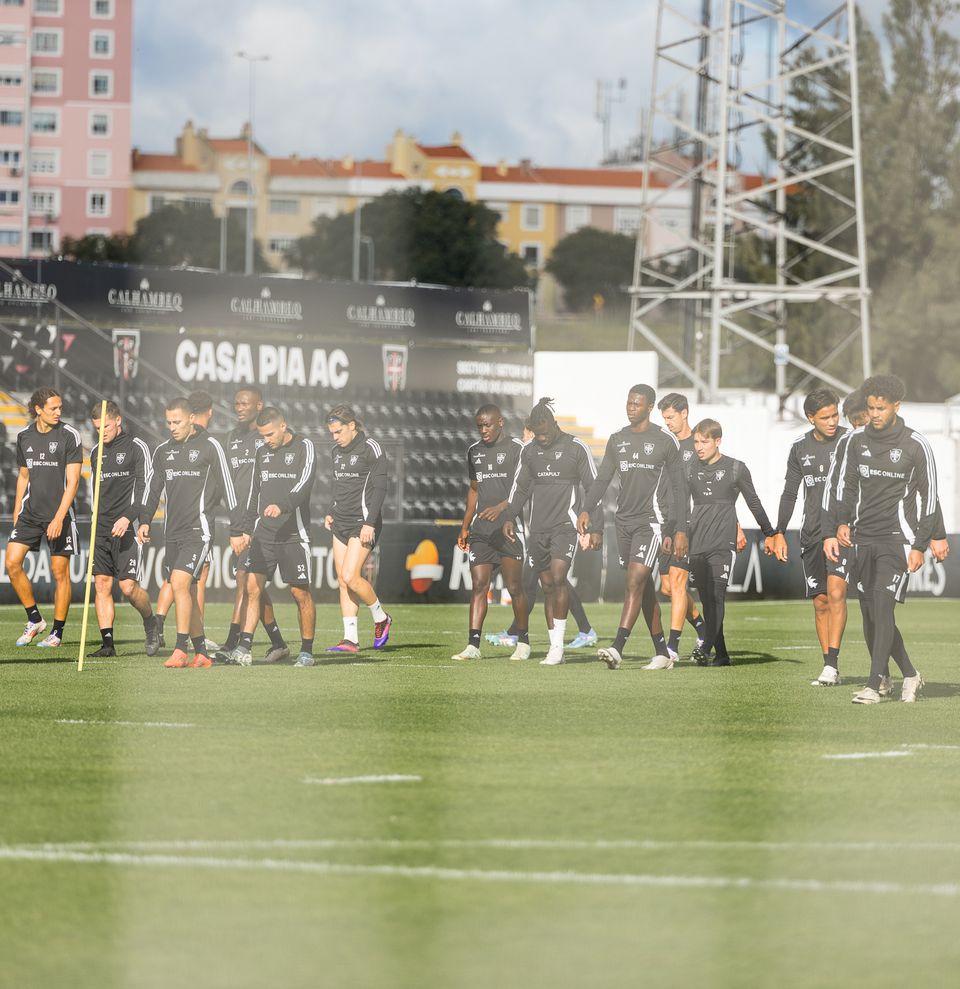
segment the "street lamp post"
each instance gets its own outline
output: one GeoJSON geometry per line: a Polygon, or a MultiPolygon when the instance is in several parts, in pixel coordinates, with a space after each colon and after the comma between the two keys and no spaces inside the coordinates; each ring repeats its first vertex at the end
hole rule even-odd
{"type": "Polygon", "coordinates": [[[255,99],[255,63],[268,61],[271,56],[264,54],[255,54],[241,50],[236,55],[249,63],[249,112],[248,135],[248,190],[246,214],[245,257],[245,273],[249,275],[253,274],[254,245],[253,228],[254,166],[254,121],[255,99]]]}

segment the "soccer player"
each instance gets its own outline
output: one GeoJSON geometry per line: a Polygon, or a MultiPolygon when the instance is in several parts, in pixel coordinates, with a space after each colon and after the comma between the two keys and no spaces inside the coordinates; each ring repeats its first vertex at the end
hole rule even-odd
{"type": "MultiPolygon", "coordinates": [[[[264,408],[262,392],[257,386],[249,385],[236,390],[234,402],[237,424],[226,439],[226,450],[236,492],[241,504],[246,504],[246,498],[250,490],[254,463],[257,452],[264,442],[257,425],[257,417],[264,408]]],[[[245,616],[248,598],[247,592],[248,552],[236,560],[236,586],[234,607],[227,639],[219,651],[215,651],[214,658],[216,662],[233,662],[237,659],[231,655],[238,645],[245,623],[245,616]]],[[[264,585],[259,594],[260,608],[259,616],[270,639],[271,644],[264,658],[265,663],[279,662],[289,658],[290,651],[276,622],[271,598],[264,585]]]]}
{"type": "MultiPolygon", "coordinates": [[[[206,431],[213,416],[213,399],[207,391],[194,391],[187,396],[186,400],[190,410],[190,420],[195,425],[206,431]]],[[[158,626],[161,647],[165,646],[164,627],[166,616],[174,602],[174,596],[169,579],[165,579],[159,590],[155,619],[158,626]]],[[[197,584],[197,599],[202,613],[205,605],[205,590],[209,574],[209,558],[204,563],[197,584]]],[[[205,653],[213,657],[219,650],[219,646],[210,639],[205,639],[205,653]]],[[[214,536],[215,526],[211,521],[211,544],[214,536]]]]}
{"type": "Polygon", "coordinates": [[[382,649],[388,641],[392,619],[384,610],[373,587],[362,575],[363,566],[377,542],[382,528],[382,509],[387,493],[386,459],[379,443],[364,433],[360,419],[349,405],[334,406],[327,418],[327,425],[334,444],[332,451],[333,487],[333,508],[324,521],[325,527],[333,533],[334,562],[338,580],[343,624],[343,638],[327,652],[359,652],[358,613],[361,602],[369,608],[374,624],[374,649],[382,649]]]}
{"type": "Polygon", "coordinates": [[[611,646],[598,650],[598,657],[611,669],[619,669],[626,644],[646,597],[652,607],[648,618],[655,655],[645,669],[670,669],[675,662],[668,654],[660,620],[660,610],[650,578],[660,553],[663,516],[656,497],[663,477],[668,477],[667,489],[673,501],[668,515],[674,520],[672,546],[680,557],[686,554],[685,520],[688,498],[679,443],[671,433],[649,422],[656,398],[655,390],[645,383],[630,388],[626,403],[626,413],[629,425],[610,436],[598,474],[587,494],[577,527],[580,534],[587,534],[591,524],[591,514],[602,513],[602,499],[615,474],[619,474],[619,490],[615,518],[620,566],[626,570],[625,596],[618,630],[611,646]]]}
{"type": "Polygon", "coordinates": [[[36,645],[43,648],[60,647],[68,614],[72,591],[69,573],[69,557],[78,550],[78,533],[72,506],[78,490],[82,460],[81,438],[76,429],[62,421],[62,395],[52,387],[40,387],[29,398],[29,414],[34,421],[19,433],[17,439],[18,472],[13,513],[13,525],[6,548],[5,567],[9,580],[26,612],[27,620],[24,631],[15,644],[26,646],[48,628],[38,608],[31,583],[22,566],[27,552],[39,550],[42,539],[46,538],[51,557],[51,570],[55,585],[53,630],[36,645]]]}
{"type": "Polygon", "coordinates": [[[861,388],[867,402],[868,424],[853,433],[837,470],[836,490],[838,527],[836,535],[825,539],[824,550],[830,560],[838,560],[841,546],[854,540],[865,637],[870,644],[871,670],[866,686],[853,697],[854,704],[879,704],[881,681],[891,653],[902,674],[901,701],[915,702],[924,683],[904,648],[893,648],[903,640],[895,621],[895,605],[903,599],[908,576],[922,565],[923,554],[939,523],[936,466],[930,445],[922,434],[907,427],[899,413],[906,389],[901,379],[891,375],[878,375],[867,379],[861,388]]]}
{"type": "Polygon", "coordinates": [[[823,551],[824,535],[821,526],[821,510],[825,482],[833,463],[840,439],[848,431],[839,425],[839,398],[832,390],[824,388],[812,392],[804,399],[804,412],[812,427],[794,441],[788,455],[784,486],[780,499],[776,534],[765,540],[765,551],[781,562],[788,562],[788,550],[785,533],[796,503],[798,488],[803,484],[803,512],[800,534],[800,548],[805,594],[813,600],[816,631],[822,652],[823,668],[813,685],[830,686],[839,685],[839,650],[847,618],[846,593],[852,553],[842,553],[837,561],[827,561],[823,551]]]}
{"type": "Polygon", "coordinates": [[[522,520],[514,519],[519,541],[507,542],[498,521],[508,501],[509,491],[518,468],[523,441],[505,434],[502,413],[496,405],[488,404],[477,409],[475,420],[480,439],[467,449],[468,487],[465,512],[457,542],[460,549],[469,554],[472,589],[469,616],[468,645],[451,658],[455,660],[481,659],[480,640],[487,609],[487,597],[495,568],[500,567],[505,585],[510,594],[518,640],[511,660],[524,660],[530,657],[527,604],[522,583],[524,549],[522,520]]]}
{"type": "Polygon", "coordinates": [[[703,642],[691,656],[698,665],[730,666],[730,658],[722,637],[726,592],[733,566],[737,536],[736,500],[742,496],[765,536],[774,536],[774,531],[756,493],[749,470],[743,462],[721,454],[722,426],[716,421],[707,417],[694,426],[694,441],[697,460],[687,464],[686,473],[692,505],[689,530],[691,572],[701,595],[705,622],[703,642]],[[715,648],[716,656],[710,661],[710,654],[715,648]]]}
{"type": "MultiPolygon", "coordinates": [[[[147,593],[139,584],[142,549],[125,511],[142,501],[145,488],[149,483],[153,463],[146,442],[124,431],[120,409],[114,401],[107,401],[103,428],[103,456],[97,525],[93,549],[93,572],[95,587],[95,606],[102,642],[94,657],[115,657],[114,632],[115,607],[113,596],[114,580],[118,582],[121,593],[139,614],[143,622],[146,655],[155,657],[160,647],[159,636],[147,593]]],[[[92,428],[98,432],[101,424],[101,402],[96,402],[91,411],[92,428]]],[[[90,458],[92,474],[96,478],[98,449],[94,445],[90,458]]]]}
{"type": "Polygon", "coordinates": [[[162,493],[166,493],[165,550],[165,570],[172,589],[176,611],[177,640],[173,652],[163,665],[170,668],[209,668],[213,663],[207,652],[203,627],[203,609],[198,597],[198,582],[211,545],[214,511],[222,496],[231,514],[231,547],[236,555],[246,548],[240,532],[240,513],[224,452],[218,441],[192,421],[190,405],[186,399],[176,398],[168,403],[165,412],[170,439],[159,444],[153,453],[152,476],[141,505],[132,508],[124,515],[131,520],[139,517],[138,539],[145,544],[150,540],[150,528],[162,493]],[[187,655],[191,642],[195,653],[192,659],[187,655]]]}
{"type": "MultiPolygon", "coordinates": [[[[671,617],[667,653],[675,662],[679,659],[679,646],[685,618],[697,633],[699,647],[705,624],[696,607],[693,596],[688,589],[690,568],[688,556],[676,554],[671,540],[664,548],[659,561],[660,589],[671,601],[671,617]]],[[[683,464],[687,464],[696,458],[692,429],[689,424],[689,407],[687,399],[683,394],[674,392],[666,395],[657,404],[667,428],[678,442],[683,464]]],[[[742,532],[738,527],[738,551],[742,532]]],[[[664,536],[673,535],[668,530],[664,530],[664,536]]]]}
{"type": "MultiPolygon", "coordinates": [[[[564,662],[564,640],[568,606],[567,577],[580,541],[576,526],[579,487],[588,491],[597,474],[592,455],[582,440],[561,431],[555,419],[549,398],[542,398],[532,410],[529,419],[535,438],[522,450],[519,469],[513,483],[502,531],[509,541],[517,540],[514,521],[531,497],[530,532],[527,550],[527,565],[539,573],[545,596],[550,646],[540,665],[558,665],[564,662]]],[[[603,533],[594,531],[589,538],[593,549],[598,545],[603,533]]]]}
{"type": "Polygon", "coordinates": [[[255,422],[262,444],[256,451],[244,516],[243,534],[251,540],[245,558],[248,605],[244,613],[244,627],[230,661],[241,666],[251,666],[253,635],[259,618],[265,582],[279,569],[282,580],[288,584],[298,609],[301,644],[295,665],[301,668],[314,665],[315,606],[311,594],[312,558],[310,534],[310,498],[316,471],[315,451],[312,441],[292,432],[278,408],[266,407],[258,413],[255,422]]]}

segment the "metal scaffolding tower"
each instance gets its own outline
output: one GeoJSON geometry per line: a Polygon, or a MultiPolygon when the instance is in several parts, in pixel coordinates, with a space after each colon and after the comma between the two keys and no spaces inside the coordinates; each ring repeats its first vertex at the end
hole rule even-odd
{"type": "Polygon", "coordinates": [[[799,20],[814,4],[783,0],[659,0],[650,111],[644,138],[644,178],[632,293],[629,346],[633,350],[639,333],[704,397],[716,398],[722,386],[752,368],[758,384],[771,378],[768,358],[757,361],[759,347],[772,358],[776,391],[782,398],[817,381],[848,392],[853,370],[870,375],[869,309],[860,152],[855,3],[843,0],[814,24],[799,20]],[[854,368],[851,347],[859,341],[860,353],[854,368]],[[692,120],[683,110],[694,106],[692,120]]]}

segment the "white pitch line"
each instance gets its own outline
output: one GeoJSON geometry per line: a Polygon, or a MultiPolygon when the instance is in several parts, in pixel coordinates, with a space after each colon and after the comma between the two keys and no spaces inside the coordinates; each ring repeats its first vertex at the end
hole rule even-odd
{"type": "Polygon", "coordinates": [[[902,750],[888,750],[890,751],[867,752],[842,753],[836,754],[826,754],[821,757],[827,760],[861,760],[877,758],[889,758],[908,757],[913,755],[912,751],[902,750]]]}
{"type": "Polygon", "coordinates": [[[42,850],[99,850],[120,848],[130,850],[251,850],[357,849],[368,848],[399,850],[455,849],[616,851],[627,850],[650,851],[700,850],[715,851],[859,852],[896,851],[960,852],[960,842],[897,842],[875,841],[849,842],[825,842],[622,839],[600,840],[513,838],[467,839],[402,839],[380,838],[332,839],[279,839],[165,839],[97,842],[52,842],[17,846],[42,850]]]}
{"type": "Polygon", "coordinates": [[[461,869],[431,866],[364,865],[273,859],[253,859],[47,850],[0,845],[0,860],[28,862],[55,862],[136,867],[155,867],[299,873],[328,876],[373,876],[395,878],[535,884],[579,885],[690,889],[754,889],[805,892],[844,892],[881,895],[895,894],[933,896],[954,898],[960,895],[960,884],[907,884],[903,883],[779,878],[761,879],[746,877],[560,872],[461,869]]]}
{"type": "Polygon", "coordinates": [[[133,727],[168,728],[177,729],[194,728],[198,725],[187,723],[147,722],[94,720],[76,719],[56,719],[54,723],[66,725],[118,726],[133,727]]]}
{"type": "MultiPolygon", "coordinates": [[[[373,669],[380,671],[400,671],[410,669],[447,669],[464,668],[453,664],[417,664],[405,663],[401,666],[396,666],[385,663],[382,664],[369,662],[354,662],[349,665],[356,667],[363,667],[373,669]]],[[[391,657],[391,659],[403,659],[407,657],[391,657]]]]}
{"type": "Polygon", "coordinates": [[[960,745],[942,744],[912,743],[904,743],[903,747],[907,749],[936,750],[960,750],[960,745]]]}
{"type": "Polygon", "coordinates": [[[382,774],[334,778],[305,778],[303,782],[307,784],[326,785],[337,785],[406,782],[422,782],[422,776],[416,775],[392,774],[382,774]]]}

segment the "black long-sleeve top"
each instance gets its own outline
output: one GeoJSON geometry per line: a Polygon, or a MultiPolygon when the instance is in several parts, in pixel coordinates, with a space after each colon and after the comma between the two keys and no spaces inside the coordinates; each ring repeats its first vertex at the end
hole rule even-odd
{"type": "Polygon", "coordinates": [[[347,524],[363,523],[378,527],[382,520],[382,510],[388,491],[387,461],[380,444],[361,430],[345,449],[335,445],[332,449],[333,489],[333,505],[331,514],[336,522],[347,524]]]}
{"type": "Polygon", "coordinates": [[[244,511],[243,532],[266,542],[283,543],[291,542],[310,543],[310,498],[316,472],[315,447],[310,439],[293,434],[290,441],[274,450],[264,443],[257,451],[244,511]],[[277,505],[282,513],[276,517],[263,516],[263,511],[268,505],[277,505]]]}

